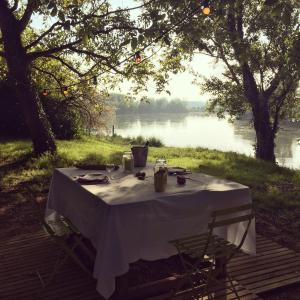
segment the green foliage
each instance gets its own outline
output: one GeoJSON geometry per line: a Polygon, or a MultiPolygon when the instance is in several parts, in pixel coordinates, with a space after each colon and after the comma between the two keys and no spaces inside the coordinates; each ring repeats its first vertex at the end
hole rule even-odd
{"type": "Polygon", "coordinates": [[[213,96],[207,104],[207,109],[209,112],[216,113],[219,118],[225,117],[226,113],[232,116],[239,117],[251,109],[247,99],[244,95],[242,88],[236,84],[229,81],[225,81],[220,79],[216,77],[212,77],[206,80],[201,86],[202,90],[209,93],[213,96]]]}
{"type": "Polygon", "coordinates": [[[142,136],[132,137],[124,137],[115,134],[114,136],[110,137],[106,137],[106,140],[117,144],[121,144],[140,145],[145,145],[147,141],[148,142],[150,147],[163,147],[164,145],[162,142],[162,141],[155,137],[150,137],[146,138],[142,136]]]}
{"type": "Polygon", "coordinates": [[[70,139],[79,138],[83,133],[83,120],[77,108],[70,105],[66,99],[64,101],[47,96],[48,97],[41,97],[44,108],[47,115],[53,131],[57,139],[65,139],[69,140],[70,139]]]}

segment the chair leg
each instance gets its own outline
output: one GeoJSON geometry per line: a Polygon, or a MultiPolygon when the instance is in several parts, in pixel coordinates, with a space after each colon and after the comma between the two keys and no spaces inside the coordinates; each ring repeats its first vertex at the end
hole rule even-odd
{"type": "Polygon", "coordinates": [[[62,265],[65,263],[68,257],[66,254],[61,260],[60,256],[65,253],[63,250],[62,250],[59,255],[57,260],[55,264],[52,272],[49,278],[45,283],[44,279],[43,281],[39,273],[37,274],[41,282],[42,286],[41,290],[36,294],[34,299],[37,300],[41,299],[41,295],[52,282],[62,265]]]}
{"type": "Polygon", "coordinates": [[[58,259],[50,276],[50,277],[45,284],[44,282],[43,289],[44,289],[49,286],[57,274],[60,268],[65,264],[69,257],[73,259],[82,270],[90,275],[91,275],[91,273],[88,269],[73,252],[75,250],[74,249],[79,245],[75,243],[72,248],[67,247],[63,242],[56,240],[56,242],[62,249],[61,254],[64,254],[64,257],[62,259],[58,259]]]}
{"type": "Polygon", "coordinates": [[[67,254],[67,258],[68,256],[72,258],[83,271],[90,275],[92,275],[90,271],[73,252],[74,250],[78,245],[78,243],[75,243],[72,248],[67,247],[64,243],[65,242],[60,242],[60,248],[61,246],[66,253],[67,254]]]}
{"type": "Polygon", "coordinates": [[[84,243],[81,237],[77,235],[75,235],[74,238],[76,242],[83,250],[89,259],[91,263],[94,263],[95,257],[91,251],[84,243]]]}
{"type": "Polygon", "coordinates": [[[240,296],[239,296],[237,291],[233,283],[233,280],[230,274],[228,272],[227,276],[229,280],[231,287],[232,290],[235,294],[238,300],[240,300],[240,296]]]}
{"type": "Polygon", "coordinates": [[[195,290],[194,283],[192,277],[193,270],[189,269],[187,265],[187,263],[183,257],[181,252],[179,250],[178,253],[181,261],[181,263],[184,269],[190,283],[192,290],[193,296],[197,298],[198,295],[197,294],[195,290]]]}
{"type": "Polygon", "coordinates": [[[44,287],[45,288],[49,286],[59,271],[62,266],[64,265],[68,258],[68,257],[63,250],[61,253],[64,254],[64,257],[60,259],[58,259],[54,266],[54,268],[50,276],[50,277],[45,284],[44,287]]]}

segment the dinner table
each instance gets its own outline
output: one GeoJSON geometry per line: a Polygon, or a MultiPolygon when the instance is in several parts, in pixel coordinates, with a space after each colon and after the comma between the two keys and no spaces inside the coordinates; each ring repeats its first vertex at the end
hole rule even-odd
{"type": "MultiPolygon", "coordinates": [[[[142,259],[151,261],[170,257],[178,253],[168,241],[191,235],[207,232],[211,211],[252,203],[250,188],[244,185],[205,174],[200,171],[186,175],[186,182],[183,186],[177,183],[176,174],[168,176],[165,192],[155,192],[154,185],[153,166],[149,164],[143,168],[136,168],[131,172],[124,172],[122,168],[109,174],[111,180],[100,183],[81,182],[78,178],[88,175],[107,174],[105,170],[88,170],[74,167],[54,169],[49,192],[45,217],[47,221],[55,222],[60,216],[67,217],[85,238],[89,239],[96,250],[96,256],[93,271],[93,275],[97,280],[96,290],[106,299],[110,298],[114,293],[116,286],[115,282],[117,277],[127,273],[130,264],[142,259]],[[147,173],[144,180],[139,180],[134,174],[139,171],[147,173]]],[[[214,233],[237,245],[246,227],[245,221],[239,223],[221,227],[214,233]]],[[[251,255],[256,255],[256,243],[255,222],[252,222],[242,248],[243,251],[251,255]]]]}

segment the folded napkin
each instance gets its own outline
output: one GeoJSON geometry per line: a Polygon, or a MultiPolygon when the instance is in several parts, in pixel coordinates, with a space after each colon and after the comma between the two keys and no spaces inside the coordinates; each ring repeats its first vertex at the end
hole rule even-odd
{"type": "Polygon", "coordinates": [[[192,173],[190,171],[185,169],[186,168],[178,167],[169,167],[168,170],[168,175],[184,175],[192,173]]]}
{"type": "MultiPolygon", "coordinates": [[[[106,170],[106,164],[90,164],[82,163],[78,163],[74,165],[76,166],[75,167],[80,169],[91,170],[106,170]]],[[[118,170],[119,168],[119,166],[118,165],[114,165],[114,170],[118,170]]]]}
{"type": "Polygon", "coordinates": [[[75,176],[74,177],[75,180],[80,183],[84,184],[88,184],[105,183],[109,183],[109,177],[101,173],[94,173],[92,174],[86,174],[75,176]]]}

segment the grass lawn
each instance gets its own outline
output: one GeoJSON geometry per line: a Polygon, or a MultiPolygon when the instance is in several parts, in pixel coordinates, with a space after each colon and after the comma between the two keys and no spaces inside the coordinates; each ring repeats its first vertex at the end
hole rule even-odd
{"type": "MultiPolygon", "coordinates": [[[[150,147],[148,160],[154,162],[157,157],[165,157],[169,165],[186,167],[195,172],[202,172],[241,183],[251,187],[254,201],[257,211],[257,226],[260,233],[276,237],[280,241],[296,249],[300,248],[299,238],[300,226],[300,171],[277,166],[242,155],[230,152],[224,152],[200,148],[150,147]]],[[[13,141],[9,140],[0,140],[0,220],[1,231],[7,235],[17,234],[25,228],[29,229],[37,224],[36,220],[30,208],[32,197],[46,198],[52,173],[54,168],[72,166],[75,162],[120,163],[123,151],[129,150],[130,145],[120,139],[108,140],[86,137],[79,140],[67,141],[57,141],[58,149],[58,154],[54,156],[50,155],[34,158],[31,154],[31,142],[24,140],[13,141]]]]}

